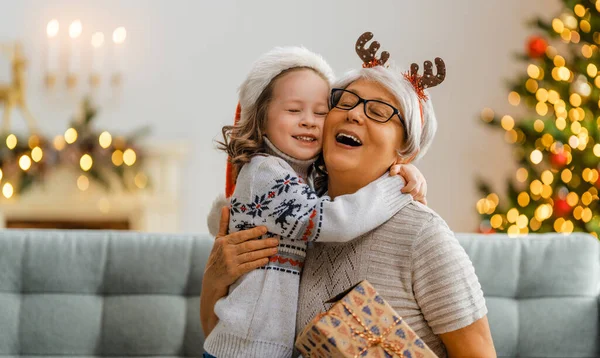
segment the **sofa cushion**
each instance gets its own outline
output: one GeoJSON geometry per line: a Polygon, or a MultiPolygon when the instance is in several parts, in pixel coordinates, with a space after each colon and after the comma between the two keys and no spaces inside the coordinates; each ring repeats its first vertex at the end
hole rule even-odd
{"type": "Polygon", "coordinates": [[[202,357],[203,336],[199,320],[199,298],[204,267],[213,242],[209,236],[150,234],[127,232],[43,231],[23,231],[3,230],[0,236],[0,356],[127,356],[202,357]]]}
{"type": "Polygon", "coordinates": [[[597,357],[600,353],[600,337],[598,303],[600,288],[600,243],[592,235],[578,233],[569,235],[557,234],[536,234],[511,238],[505,235],[457,234],[458,239],[472,261],[481,284],[489,311],[488,317],[492,334],[499,357],[597,357]]]}

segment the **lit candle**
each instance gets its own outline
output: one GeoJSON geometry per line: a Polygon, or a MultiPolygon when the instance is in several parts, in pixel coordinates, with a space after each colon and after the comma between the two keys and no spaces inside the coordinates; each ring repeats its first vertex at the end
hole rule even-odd
{"type": "Polygon", "coordinates": [[[104,40],[104,34],[100,32],[97,32],[92,35],[91,42],[93,49],[91,69],[91,75],[90,79],[92,87],[97,87],[100,83],[100,74],[102,70],[104,63],[104,50],[103,46],[104,40]]]}
{"type": "Polygon", "coordinates": [[[71,39],[71,48],[69,60],[68,73],[68,83],[69,87],[74,87],[76,84],[76,78],[77,74],[80,70],[81,50],[79,42],[79,38],[82,32],[82,25],[80,20],[74,20],[69,27],[69,35],[71,39]]]}
{"type": "Polygon", "coordinates": [[[122,64],[122,58],[123,44],[126,38],[126,31],[124,27],[119,27],[114,30],[112,38],[113,38],[114,48],[113,58],[114,64],[114,71],[112,81],[113,86],[119,86],[121,80],[122,64]]]}
{"type": "Polygon", "coordinates": [[[59,66],[59,47],[58,38],[59,24],[57,20],[53,18],[47,25],[47,29],[46,29],[48,40],[47,66],[47,71],[50,73],[57,73],[59,66]]]}

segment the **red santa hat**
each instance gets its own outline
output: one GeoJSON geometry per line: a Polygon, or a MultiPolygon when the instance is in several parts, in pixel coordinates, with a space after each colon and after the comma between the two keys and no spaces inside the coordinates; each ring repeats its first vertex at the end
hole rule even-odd
{"type": "MultiPolygon", "coordinates": [[[[255,61],[249,73],[239,89],[239,102],[235,114],[234,125],[247,120],[249,114],[256,110],[258,98],[271,82],[276,77],[284,71],[295,68],[309,68],[314,70],[326,79],[331,86],[335,79],[333,71],[327,62],[319,55],[303,47],[277,47],[264,54],[255,61]]],[[[235,178],[233,166],[228,158],[226,177],[225,195],[228,199],[233,194],[235,187],[235,178]]]]}

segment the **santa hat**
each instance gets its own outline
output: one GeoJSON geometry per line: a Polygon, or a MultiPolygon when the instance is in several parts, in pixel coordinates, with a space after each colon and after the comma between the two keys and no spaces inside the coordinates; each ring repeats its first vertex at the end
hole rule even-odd
{"type": "MultiPolygon", "coordinates": [[[[264,54],[256,60],[245,80],[240,87],[239,92],[239,102],[236,111],[234,124],[245,121],[256,109],[258,98],[276,76],[287,70],[300,67],[311,68],[324,77],[328,82],[331,85],[335,79],[333,71],[327,62],[319,55],[303,47],[277,47],[264,54]]],[[[227,198],[231,197],[235,188],[235,179],[233,171],[233,166],[228,158],[226,177],[226,183],[225,194],[227,198]]]]}

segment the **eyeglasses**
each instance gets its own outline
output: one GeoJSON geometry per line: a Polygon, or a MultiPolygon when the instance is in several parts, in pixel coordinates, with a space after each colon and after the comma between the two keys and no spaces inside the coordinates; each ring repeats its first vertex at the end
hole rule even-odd
{"type": "Polygon", "coordinates": [[[398,109],[391,105],[382,101],[376,100],[366,100],[362,98],[355,93],[344,89],[334,88],[331,93],[330,104],[331,108],[336,108],[348,111],[353,109],[362,103],[364,104],[364,112],[367,117],[377,122],[384,123],[388,122],[394,115],[398,115],[400,121],[405,129],[405,122],[398,109]]]}

